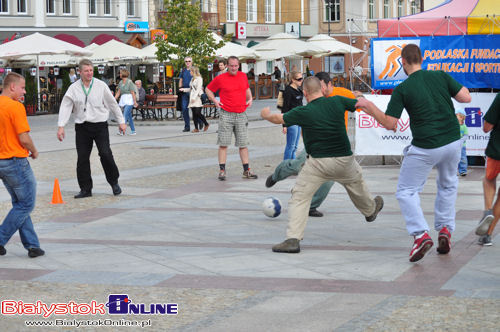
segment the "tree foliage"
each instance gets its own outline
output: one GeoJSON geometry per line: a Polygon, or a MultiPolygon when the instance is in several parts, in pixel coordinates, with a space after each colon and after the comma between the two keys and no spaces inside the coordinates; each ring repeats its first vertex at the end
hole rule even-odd
{"type": "Polygon", "coordinates": [[[208,23],[201,20],[199,4],[191,4],[191,0],[165,0],[165,4],[164,9],[166,13],[162,20],[160,20],[160,26],[164,29],[167,36],[167,40],[157,40],[156,43],[158,50],[156,54],[158,59],[162,61],[171,63],[177,72],[183,67],[185,57],[189,56],[193,58],[193,63],[201,69],[206,68],[208,63],[214,62],[214,58],[212,55],[214,50],[223,46],[224,42],[216,42],[208,28],[208,23]],[[173,55],[178,58],[174,59],[173,55]]]}

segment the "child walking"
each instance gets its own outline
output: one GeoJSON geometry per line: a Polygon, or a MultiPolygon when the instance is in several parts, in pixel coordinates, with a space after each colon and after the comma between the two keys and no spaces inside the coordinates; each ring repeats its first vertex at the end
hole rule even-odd
{"type": "Polygon", "coordinates": [[[459,123],[460,127],[460,134],[462,141],[463,139],[463,144],[461,150],[461,157],[458,166],[458,172],[459,176],[466,176],[467,174],[467,170],[468,164],[466,152],[466,142],[468,135],[468,131],[467,127],[464,122],[465,120],[466,114],[464,110],[462,109],[457,109],[455,113],[459,123]]]}

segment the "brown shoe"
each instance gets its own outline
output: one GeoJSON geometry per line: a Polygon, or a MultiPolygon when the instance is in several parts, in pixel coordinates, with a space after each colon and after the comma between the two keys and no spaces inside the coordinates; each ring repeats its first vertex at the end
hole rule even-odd
{"type": "Polygon", "coordinates": [[[299,246],[300,241],[299,240],[294,238],[290,238],[281,243],[276,245],[272,247],[272,251],[274,252],[293,253],[299,253],[300,251],[300,244],[299,246]]]}
{"type": "Polygon", "coordinates": [[[365,218],[367,222],[373,222],[376,218],[378,214],[382,209],[384,205],[384,201],[382,197],[380,196],[376,196],[374,199],[376,207],[375,208],[375,212],[371,215],[365,218]]]}
{"type": "Polygon", "coordinates": [[[203,131],[207,131],[210,125],[207,123],[204,128],[203,131]]]}
{"type": "Polygon", "coordinates": [[[196,133],[200,131],[198,129],[194,129],[193,131],[192,129],[192,133],[196,133]]]}
{"type": "Polygon", "coordinates": [[[249,170],[243,172],[243,178],[246,179],[256,179],[259,177],[255,174],[251,173],[250,169],[247,169],[249,170]]]}

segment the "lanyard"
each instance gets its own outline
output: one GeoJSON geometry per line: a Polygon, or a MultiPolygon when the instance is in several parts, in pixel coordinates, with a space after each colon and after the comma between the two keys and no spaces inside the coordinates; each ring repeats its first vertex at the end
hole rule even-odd
{"type": "Polygon", "coordinates": [[[85,101],[84,112],[86,111],[86,107],[88,98],[88,96],[90,93],[93,85],[94,79],[93,77],[90,85],[88,91],[86,90],[82,80],[81,83],[82,89],[85,95],[85,101]]]}

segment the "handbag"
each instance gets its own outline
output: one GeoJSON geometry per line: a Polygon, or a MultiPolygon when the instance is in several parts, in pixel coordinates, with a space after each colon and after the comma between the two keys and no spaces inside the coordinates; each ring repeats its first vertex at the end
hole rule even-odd
{"type": "Polygon", "coordinates": [[[282,109],[283,105],[284,98],[283,97],[283,92],[284,91],[280,90],[279,91],[277,99],[277,107],[278,109],[282,109]]]}

